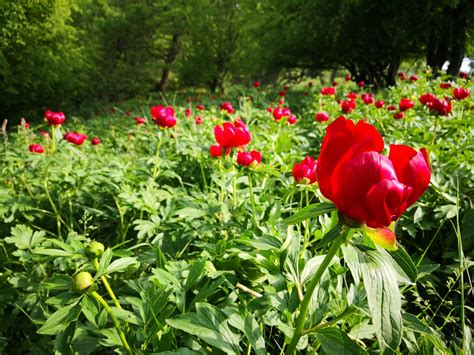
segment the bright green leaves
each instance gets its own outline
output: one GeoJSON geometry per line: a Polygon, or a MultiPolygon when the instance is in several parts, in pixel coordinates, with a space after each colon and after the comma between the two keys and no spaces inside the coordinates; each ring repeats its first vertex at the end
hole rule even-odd
{"type": "Polygon", "coordinates": [[[344,255],[346,261],[357,283],[362,278],[370,313],[380,345],[381,349],[388,352],[397,350],[401,340],[402,334],[401,295],[398,286],[398,280],[397,273],[391,261],[387,259],[387,255],[377,250],[369,250],[364,252],[352,246],[348,245],[343,247],[344,255]]]}
{"type": "Polygon", "coordinates": [[[48,317],[46,321],[38,331],[39,334],[49,335],[53,335],[57,334],[65,329],[69,324],[77,319],[81,311],[81,306],[78,300],[76,302],[67,306],[59,308],[58,310],[48,317]]]}
{"type": "Polygon", "coordinates": [[[168,319],[167,323],[174,328],[178,329],[198,337],[207,343],[229,354],[236,354],[240,353],[240,345],[239,347],[240,336],[230,329],[226,315],[218,308],[206,303],[196,303],[196,313],[187,313],[174,319],[168,319]]]}

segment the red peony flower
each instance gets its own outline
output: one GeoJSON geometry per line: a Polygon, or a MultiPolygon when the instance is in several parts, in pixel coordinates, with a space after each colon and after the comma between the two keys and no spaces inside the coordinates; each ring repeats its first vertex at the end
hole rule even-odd
{"type": "Polygon", "coordinates": [[[345,77],[345,81],[350,81],[351,79],[351,75],[350,74],[346,74],[345,77]]]}
{"type": "Polygon", "coordinates": [[[405,72],[400,72],[399,71],[398,76],[400,79],[400,80],[405,81],[407,78],[407,76],[405,72]]]}
{"type": "Polygon", "coordinates": [[[341,110],[344,112],[342,113],[347,113],[345,114],[352,112],[356,107],[356,103],[354,100],[348,99],[350,100],[342,101],[341,104],[341,110]]]}
{"type": "Polygon", "coordinates": [[[34,153],[43,154],[45,150],[44,147],[44,146],[37,144],[30,144],[28,148],[30,152],[34,153]]]}
{"type": "Polygon", "coordinates": [[[368,105],[374,103],[375,101],[373,94],[367,93],[363,93],[361,96],[362,99],[364,103],[368,105]]]}
{"type": "Polygon", "coordinates": [[[463,100],[469,97],[471,92],[472,91],[468,88],[465,89],[461,87],[457,87],[459,88],[454,88],[453,92],[453,96],[457,99],[459,100],[463,100]]]}
{"type": "Polygon", "coordinates": [[[94,137],[91,141],[92,146],[93,145],[97,145],[101,143],[100,139],[98,137],[94,137]]]}
{"type": "Polygon", "coordinates": [[[422,105],[425,105],[431,102],[435,99],[435,95],[431,93],[427,93],[420,96],[419,100],[422,105]]]}
{"type": "Polygon", "coordinates": [[[289,118],[288,116],[287,123],[289,125],[293,125],[297,122],[297,118],[293,115],[292,114],[289,118]]]}
{"type": "Polygon", "coordinates": [[[253,85],[255,88],[259,88],[261,85],[260,81],[254,81],[253,85]]]}
{"type": "Polygon", "coordinates": [[[229,114],[231,114],[236,111],[235,110],[230,102],[223,102],[225,103],[221,103],[220,106],[221,110],[223,110],[227,112],[229,114]]]}
{"type": "MultiPolygon", "coordinates": [[[[210,147],[210,153],[212,157],[217,157],[215,158],[222,157],[224,151],[222,147],[220,145],[216,144],[215,144],[210,147]]],[[[225,151],[226,155],[229,155],[231,150],[231,148],[226,148],[225,151]]]]}
{"type": "Polygon", "coordinates": [[[433,101],[427,104],[428,108],[432,111],[436,111],[439,115],[443,116],[447,116],[452,110],[452,105],[450,101],[437,98],[436,97],[433,101]]]}
{"type": "Polygon", "coordinates": [[[384,141],[374,126],[361,121],[356,124],[349,120],[343,118],[339,118],[327,127],[317,165],[317,173],[320,190],[324,196],[331,200],[342,214],[358,222],[363,223],[370,227],[377,228],[387,226],[400,217],[404,211],[418,199],[428,187],[431,174],[426,150],[417,151],[410,147],[402,145],[391,145],[389,157],[380,155],[384,148],[384,141]]]}
{"type": "Polygon", "coordinates": [[[299,183],[308,184],[314,184],[317,180],[317,173],[316,175],[317,162],[312,156],[308,156],[300,163],[296,163],[293,168],[292,172],[295,182],[299,183]]]}
{"type": "Polygon", "coordinates": [[[64,135],[64,139],[71,143],[75,144],[76,145],[82,145],[87,138],[87,135],[78,133],[76,132],[68,132],[64,135]]]}
{"type": "Polygon", "coordinates": [[[357,84],[359,88],[361,88],[365,86],[365,82],[363,81],[359,81],[357,84]]]}
{"type": "Polygon", "coordinates": [[[393,111],[397,110],[397,107],[394,105],[389,105],[388,107],[387,105],[387,110],[389,111],[393,111]]]}
{"type": "Polygon", "coordinates": [[[154,121],[158,125],[163,128],[170,128],[174,127],[177,121],[174,115],[174,109],[170,106],[169,105],[166,109],[165,107],[161,105],[157,105],[150,108],[150,111],[154,121]]]}
{"type": "Polygon", "coordinates": [[[250,152],[239,151],[237,155],[237,163],[242,166],[246,166],[247,167],[253,165],[257,165],[261,163],[262,157],[261,153],[258,151],[253,150],[250,152]]]}
{"type": "Polygon", "coordinates": [[[409,78],[409,80],[413,82],[418,80],[419,79],[417,75],[411,75],[409,78]]]}
{"type": "Polygon", "coordinates": [[[201,117],[200,116],[196,116],[195,119],[195,124],[197,125],[201,125],[203,121],[201,117]]]}
{"type": "Polygon", "coordinates": [[[142,117],[136,117],[134,118],[136,125],[141,125],[146,123],[146,119],[142,117]]]}
{"type": "Polygon", "coordinates": [[[402,119],[404,117],[404,113],[405,112],[401,111],[396,113],[392,116],[396,119],[402,119]]]}
{"type": "Polygon", "coordinates": [[[197,105],[196,104],[196,108],[201,111],[205,110],[205,106],[201,104],[197,105]]]}
{"type": "Polygon", "coordinates": [[[280,90],[282,91],[279,91],[278,95],[281,97],[284,97],[286,95],[286,91],[284,90],[280,90]]]}
{"type": "Polygon", "coordinates": [[[469,73],[467,72],[460,72],[459,74],[459,78],[464,79],[468,79],[469,75],[469,73]]]}
{"type": "Polygon", "coordinates": [[[65,116],[63,112],[53,112],[49,110],[45,112],[44,116],[49,125],[58,126],[62,124],[65,120],[65,116]]]}
{"type": "Polygon", "coordinates": [[[191,115],[191,110],[189,107],[187,109],[186,107],[185,114],[186,117],[190,117],[191,115]]]}
{"type": "Polygon", "coordinates": [[[374,105],[375,105],[376,108],[382,108],[386,105],[385,104],[384,100],[377,100],[374,105]]]}
{"type": "Polygon", "coordinates": [[[448,82],[443,82],[445,83],[440,83],[440,88],[445,89],[451,88],[452,87],[452,83],[448,82]]]}
{"type": "Polygon", "coordinates": [[[329,96],[330,95],[335,95],[335,87],[331,87],[333,86],[329,87],[325,87],[321,88],[320,94],[321,93],[323,95],[329,96]]]}
{"type": "Polygon", "coordinates": [[[399,106],[400,111],[405,111],[414,107],[414,102],[408,99],[404,98],[403,97],[400,101],[399,106]]]}
{"type": "Polygon", "coordinates": [[[325,112],[317,112],[315,116],[315,120],[319,122],[325,122],[329,120],[329,115],[325,112]]]}
{"type": "Polygon", "coordinates": [[[224,148],[245,146],[250,142],[251,136],[244,123],[240,120],[237,120],[233,123],[225,122],[222,127],[218,125],[214,127],[214,132],[215,138],[217,142],[220,146],[224,148]]]}
{"type": "Polygon", "coordinates": [[[350,93],[349,93],[345,96],[349,99],[350,99],[354,100],[357,99],[358,95],[357,93],[352,92],[350,93]]]}

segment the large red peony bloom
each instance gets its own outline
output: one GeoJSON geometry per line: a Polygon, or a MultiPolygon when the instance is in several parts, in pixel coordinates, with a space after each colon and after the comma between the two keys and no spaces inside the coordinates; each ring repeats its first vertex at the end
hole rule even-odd
{"type": "Polygon", "coordinates": [[[44,116],[49,125],[58,126],[62,124],[65,120],[65,116],[63,112],[53,112],[49,110],[44,113],[44,116]]]}
{"type": "Polygon", "coordinates": [[[174,110],[171,106],[165,107],[161,105],[157,105],[150,108],[150,112],[156,124],[157,124],[161,127],[166,128],[171,128],[175,125],[177,121],[174,115],[175,114],[174,110]]]}
{"type": "Polygon", "coordinates": [[[381,155],[384,145],[383,139],[375,127],[362,121],[355,124],[350,120],[341,117],[328,126],[326,131],[318,161],[317,170],[319,186],[323,195],[332,201],[341,213],[354,220],[374,228],[387,226],[400,217],[402,213],[420,197],[429,185],[431,174],[426,149],[417,151],[410,147],[402,145],[391,145],[389,157],[381,155]]]}
{"type": "Polygon", "coordinates": [[[71,143],[75,144],[76,145],[82,145],[87,138],[87,135],[75,132],[68,132],[64,135],[64,139],[71,143]]]}

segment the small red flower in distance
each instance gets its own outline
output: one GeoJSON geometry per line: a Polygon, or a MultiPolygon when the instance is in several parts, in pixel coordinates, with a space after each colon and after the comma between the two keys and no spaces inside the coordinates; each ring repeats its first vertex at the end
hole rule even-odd
{"type": "Polygon", "coordinates": [[[357,93],[352,92],[350,93],[349,93],[345,96],[349,99],[353,99],[353,100],[357,99],[358,95],[357,93]]]}
{"type": "Polygon", "coordinates": [[[289,118],[288,116],[287,123],[289,125],[293,125],[297,122],[297,118],[293,115],[292,114],[289,118]]]}
{"type": "Polygon", "coordinates": [[[400,80],[405,81],[407,78],[407,76],[405,72],[400,72],[399,71],[398,76],[400,79],[400,80]]]}
{"type": "MultiPolygon", "coordinates": [[[[224,151],[222,147],[220,145],[216,144],[215,144],[210,147],[210,152],[211,156],[217,158],[222,157],[224,151]]],[[[231,148],[226,148],[225,151],[226,155],[229,155],[231,150],[231,148]]]]}
{"type": "Polygon", "coordinates": [[[413,82],[418,80],[419,79],[417,75],[411,75],[409,78],[409,80],[413,82]]]}
{"type": "Polygon", "coordinates": [[[341,102],[341,111],[342,109],[343,113],[347,113],[345,114],[352,112],[356,107],[356,102],[353,100],[349,99],[341,102]]]}
{"type": "Polygon", "coordinates": [[[136,117],[134,118],[136,125],[141,125],[146,123],[146,119],[142,117],[136,117]]]}
{"type": "Polygon", "coordinates": [[[260,81],[254,81],[253,85],[255,88],[259,88],[261,85],[260,81]]]}
{"type": "Polygon", "coordinates": [[[457,99],[459,100],[463,100],[469,97],[471,92],[472,91],[468,88],[467,88],[457,87],[459,88],[454,88],[453,92],[453,96],[457,99]]]}
{"type": "Polygon", "coordinates": [[[65,116],[63,112],[53,112],[49,110],[45,112],[44,116],[49,125],[58,126],[62,124],[65,120],[65,116]]]}
{"type": "Polygon", "coordinates": [[[293,168],[292,172],[295,182],[299,183],[308,184],[314,184],[317,180],[317,173],[316,175],[317,162],[312,156],[306,156],[301,163],[296,163],[293,168]]]}
{"type": "Polygon", "coordinates": [[[44,146],[37,144],[30,144],[28,150],[33,153],[37,153],[41,154],[45,152],[44,146]]]}
{"type": "Polygon", "coordinates": [[[93,145],[97,145],[101,143],[100,138],[96,137],[95,137],[91,140],[91,144],[93,145]]]}
{"type": "Polygon", "coordinates": [[[377,100],[375,103],[375,107],[378,108],[382,108],[386,105],[385,104],[384,100],[377,100]]]}
{"type": "Polygon", "coordinates": [[[235,110],[230,102],[223,102],[225,103],[221,103],[220,106],[221,110],[223,110],[227,112],[229,114],[231,114],[236,111],[235,110]]]}
{"type": "Polygon", "coordinates": [[[335,95],[335,87],[331,87],[333,86],[329,87],[325,87],[321,88],[320,93],[323,95],[329,96],[331,95],[335,95]]]}
{"type": "Polygon", "coordinates": [[[350,81],[351,79],[351,75],[350,74],[346,74],[345,77],[345,81],[350,81]]]}
{"type": "Polygon", "coordinates": [[[440,83],[440,88],[445,89],[451,88],[452,87],[452,83],[448,82],[442,82],[444,83],[440,83]]]}
{"type": "Polygon", "coordinates": [[[196,108],[201,111],[205,110],[205,106],[201,104],[197,105],[196,104],[196,108]]]}
{"type": "Polygon", "coordinates": [[[252,165],[259,165],[262,159],[262,156],[260,152],[255,150],[253,150],[250,152],[239,151],[237,155],[237,162],[239,165],[248,167],[252,165]]]}
{"type": "Polygon", "coordinates": [[[387,110],[389,111],[393,111],[397,110],[397,107],[396,106],[392,104],[392,105],[387,106],[387,110]]]}
{"type": "Polygon", "coordinates": [[[203,122],[201,117],[200,116],[196,116],[195,119],[195,124],[197,125],[201,125],[202,123],[203,122]]]}
{"type": "Polygon", "coordinates": [[[185,114],[186,117],[190,117],[191,115],[191,110],[189,107],[187,109],[186,107],[185,114]]]}
{"type": "Polygon", "coordinates": [[[75,144],[76,145],[82,145],[87,138],[87,135],[78,133],[76,132],[68,132],[64,135],[64,139],[71,143],[75,144]]]}
{"type": "Polygon", "coordinates": [[[163,128],[173,128],[177,121],[174,115],[174,110],[172,106],[165,107],[161,105],[157,105],[150,108],[150,111],[154,121],[156,124],[163,128]]]}
{"type": "Polygon", "coordinates": [[[419,97],[419,100],[422,105],[426,105],[431,102],[435,99],[435,95],[431,93],[427,93],[422,95],[419,97]]]}
{"type": "Polygon", "coordinates": [[[286,91],[284,90],[280,90],[282,91],[279,91],[278,95],[281,97],[284,97],[286,95],[286,91]]]}
{"type": "Polygon", "coordinates": [[[325,122],[329,120],[329,115],[325,112],[317,112],[315,116],[315,120],[319,122],[325,122]]]}
{"type": "Polygon", "coordinates": [[[373,94],[367,93],[363,93],[361,96],[362,99],[365,104],[369,105],[375,102],[375,100],[373,96],[373,94]]]}
{"type": "Polygon", "coordinates": [[[365,82],[363,81],[359,81],[357,84],[359,88],[361,88],[365,86],[365,82]]]}
{"type": "Polygon", "coordinates": [[[404,98],[400,99],[399,108],[401,111],[405,111],[414,107],[414,102],[408,99],[404,98]]]}
{"type": "Polygon", "coordinates": [[[396,119],[402,119],[404,117],[404,113],[405,112],[401,111],[396,113],[392,116],[396,119]]]}

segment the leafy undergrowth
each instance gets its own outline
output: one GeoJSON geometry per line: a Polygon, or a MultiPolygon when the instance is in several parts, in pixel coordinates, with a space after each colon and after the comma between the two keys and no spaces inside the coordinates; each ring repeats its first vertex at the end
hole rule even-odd
{"type": "MultiPolygon", "coordinates": [[[[178,122],[172,129],[159,129],[150,119],[149,107],[159,102],[130,102],[86,120],[67,116],[65,123],[53,132],[44,124],[4,135],[0,176],[0,353],[92,353],[123,352],[180,354],[217,353],[277,354],[285,351],[293,335],[300,302],[340,226],[337,211],[319,192],[317,184],[295,184],[291,173],[294,164],[309,154],[317,159],[326,125],[343,113],[336,99],[344,99],[348,92],[359,92],[356,109],[345,116],[354,120],[365,119],[377,127],[387,144],[403,144],[428,149],[432,173],[430,186],[420,200],[405,213],[395,226],[399,248],[390,252],[375,246],[357,229],[330,263],[310,302],[309,315],[298,348],[304,353],[429,353],[451,353],[469,349],[472,305],[467,301],[473,295],[468,271],[472,270],[474,224],[472,171],[473,161],[473,98],[452,101],[452,113],[444,117],[418,103],[419,95],[430,92],[441,98],[452,95],[452,88],[442,89],[439,80],[420,78],[417,82],[405,81],[375,97],[386,101],[382,109],[361,101],[362,90],[350,81],[336,86],[336,97],[320,94],[316,87],[289,88],[284,102],[298,119],[294,125],[287,124],[287,118],[276,121],[266,107],[277,107],[278,93],[270,90],[235,88],[236,94],[226,98],[209,97],[172,102],[178,122]],[[224,159],[210,157],[209,148],[214,143],[213,126],[241,117],[253,137],[247,149],[262,152],[262,163],[249,169],[235,164],[236,150],[224,159]],[[66,131],[76,131],[100,138],[101,144],[76,146],[61,138],[66,131]],[[401,98],[411,99],[416,106],[405,111],[403,119],[394,119],[401,98]],[[219,108],[221,101],[231,101],[237,112],[229,114],[219,108]],[[27,151],[32,143],[45,145],[43,155],[27,151]],[[329,122],[317,122],[314,117],[319,110],[329,113],[329,122]],[[76,280],[86,270],[94,280],[83,279],[79,290],[76,280]],[[136,125],[133,117],[149,117],[146,124],[136,125]],[[391,104],[398,106],[395,111],[386,110],[391,104]]],[[[472,81],[458,79],[453,86],[472,87],[472,81]]]]}

